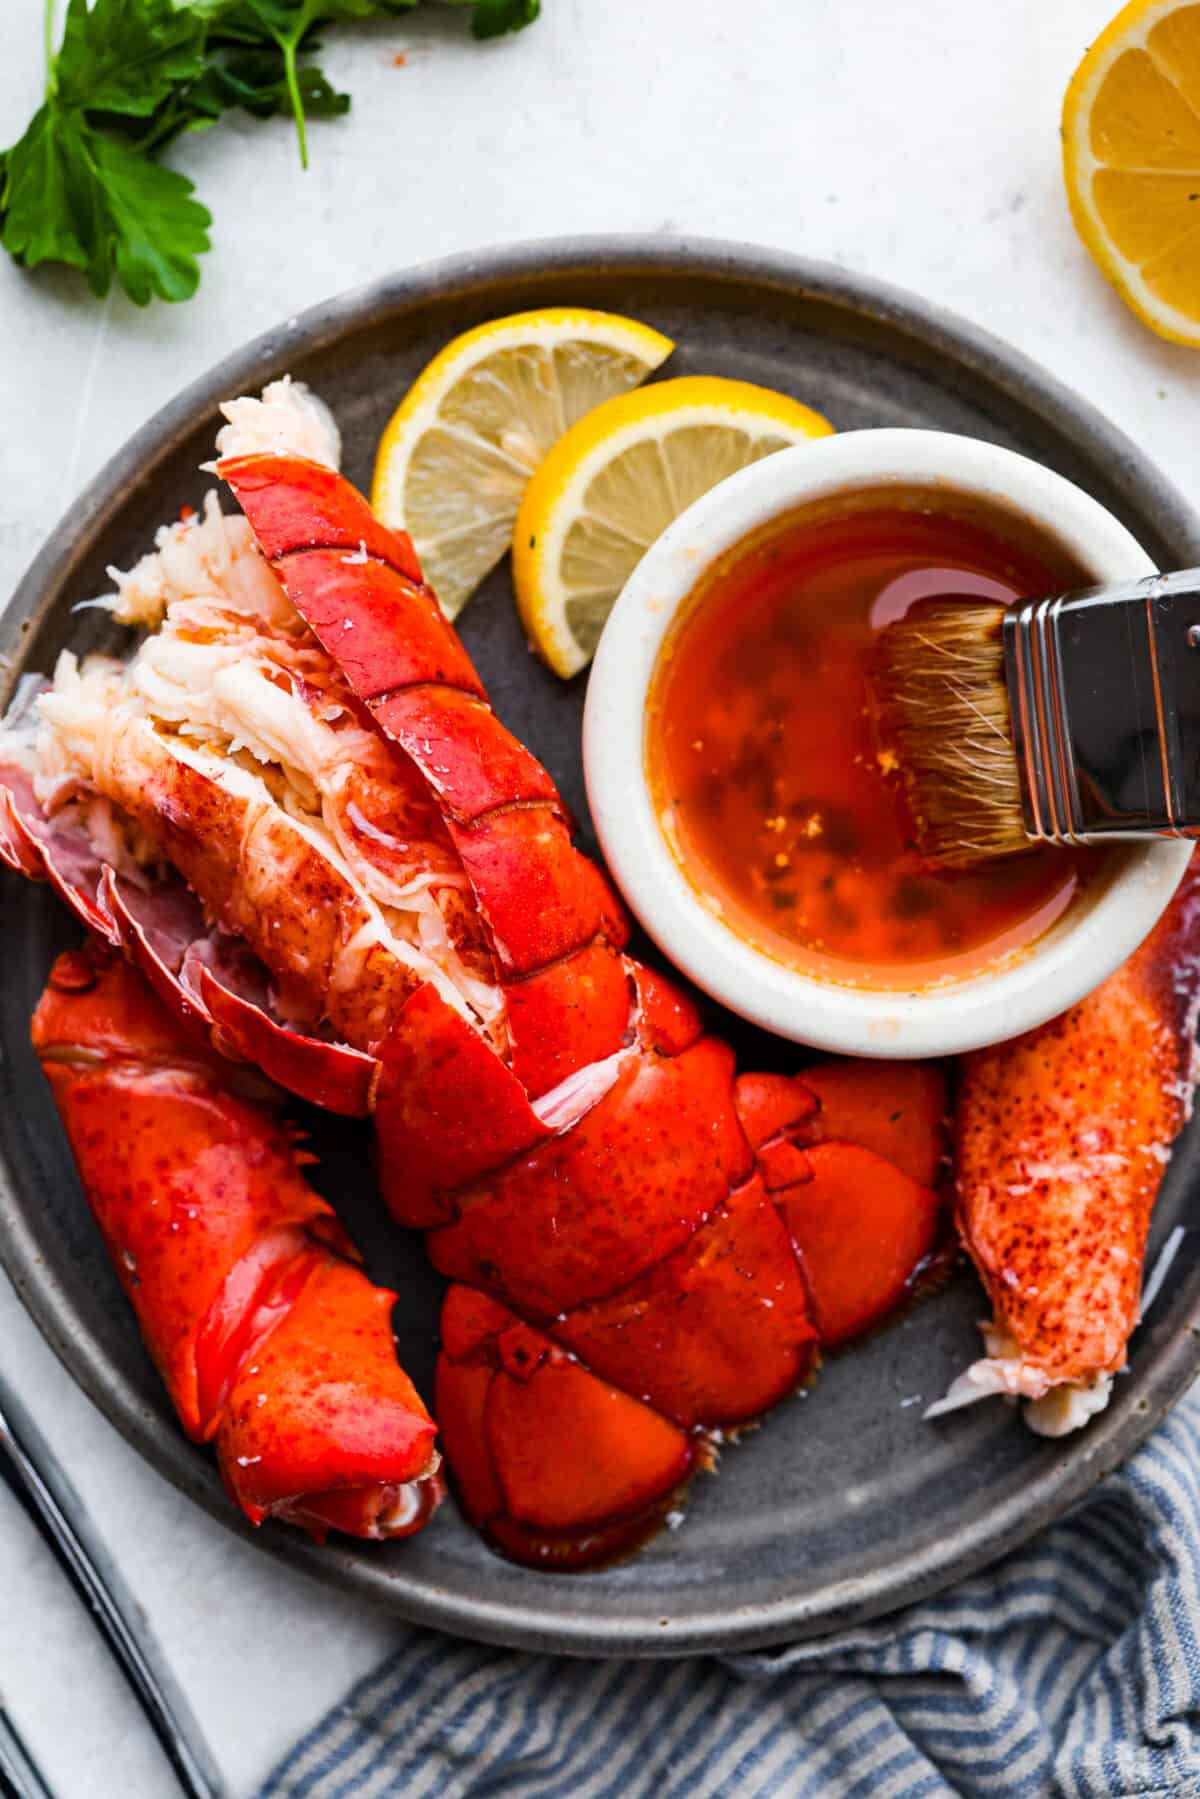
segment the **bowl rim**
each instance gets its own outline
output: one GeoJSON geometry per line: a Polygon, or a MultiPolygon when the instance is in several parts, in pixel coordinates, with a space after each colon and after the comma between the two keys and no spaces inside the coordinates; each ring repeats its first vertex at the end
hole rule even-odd
{"type": "Polygon", "coordinates": [[[1136,539],[1100,502],[1050,469],[1015,451],[954,433],[891,427],[841,433],[777,452],[732,475],[689,506],[649,548],[629,578],[605,626],[590,676],[584,720],[583,757],[589,804],[605,860],[627,903],[659,947],[693,982],[732,1011],[774,1034],[832,1053],[906,1059],[963,1053],[1032,1029],[1067,1009],[1118,968],[1153,928],[1187,867],[1192,845],[1179,841],[1127,844],[1113,852],[1115,865],[1100,891],[1067,913],[1014,960],[937,986],[897,991],[856,987],[793,970],[732,930],[689,882],[667,844],[650,792],[644,757],[645,698],[666,639],[701,578],[716,560],[796,507],[892,487],[936,491],[1011,514],[1079,562],[1097,582],[1155,575],[1158,569],[1136,539]]]}

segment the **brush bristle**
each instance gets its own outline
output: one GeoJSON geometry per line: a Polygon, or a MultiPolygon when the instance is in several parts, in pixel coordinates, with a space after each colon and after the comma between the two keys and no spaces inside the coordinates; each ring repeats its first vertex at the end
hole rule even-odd
{"type": "Polygon", "coordinates": [[[1025,826],[1006,684],[1000,607],[949,600],[923,602],[880,634],[875,673],[883,739],[897,754],[922,852],[944,867],[965,866],[1031,849],[1025,826]]]}

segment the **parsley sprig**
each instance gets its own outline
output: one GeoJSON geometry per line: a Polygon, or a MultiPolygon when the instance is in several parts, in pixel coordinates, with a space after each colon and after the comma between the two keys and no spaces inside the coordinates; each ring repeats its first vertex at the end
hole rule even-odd
{"type": "MultiPolygon", "coordinates": [[[[44,99],[20,140],[0,155],[0,243],[26,267],[54,261],[78,268],[96,295],[106,294],[115,278],[134,302],[187,300],[200,282],[199,256],[209,248],[210,213],[194,196],[193,183],[158,160],[163,149],[183,132],[207,128],[235,106],[261,119],[288,112],[295,120],[302,166],[308,167],[306,119],[338,116],[351,104],[311,59],[320,49],[318,31],[329,23],[409,12],[420,0],[92,0],[69,0],[60,44],[54,49],[55,0],[44,0],[47,77],[44,99]]],[[[519,29],[536,19],[540,0],[454,0],[470,8],[472,34],[483,39],[519,29]]]]}

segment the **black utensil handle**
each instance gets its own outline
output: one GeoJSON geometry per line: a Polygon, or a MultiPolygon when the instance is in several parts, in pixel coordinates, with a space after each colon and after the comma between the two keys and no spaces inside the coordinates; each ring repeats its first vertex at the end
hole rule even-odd
{"type": "Polygon", "coordinates": [[[147,1620],[89,1521],[82,1502],[44,1439],[8,1384],[0,1378],[0,1471],[31,1517],[107,1641],[190,1799],[224,1799],[225,1786],[189,1707],[157,1648],[147,1620]]]}
{"type": "Polygon", "coordinates": [[[53,1793],[12,1719],[4,1707],[0,1704],[0,1792],[4,1799],[54,1799],[53,1793]]]}
{"type": "Polygon", "coordinates": [[[1005,613],[1003,627],[1006,671],[1027,832],[1031,837],[1060,842],[1100,842],[1107,838],[1200,836],[1200,570],[1184,570],[1023,602],[1005,613]]]}
{"type": "Polygon", "coordinates": [[[1162,577],[1148,597],[1147,606],[1163,723],[1164,778],[1171,815],[1180,835],[1200,836],[1200,571],[1193,570],[1162,577]]]}

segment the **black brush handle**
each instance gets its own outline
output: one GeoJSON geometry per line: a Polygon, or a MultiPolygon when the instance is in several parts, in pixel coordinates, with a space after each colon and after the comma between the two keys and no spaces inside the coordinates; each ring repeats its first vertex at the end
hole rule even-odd
{"type": "Polygon", "coordinates": [[[1200,571],[1190,571],[1161,577],[1148,601],[1148,615],[1153,643],[1163,721],[1164,760],[1170,813],[1182,835],[1200,835],[1200,571]]]}
{"type": "Polygon", "coordinates": [[[1007,681],[1027,832],[1031,837],[1060,842],[1091,842],[1150,835],[1200,837],[1200,570],[1189,570],[1027,602],[1009,609],[1003,623],[1007,681]]]}
{"type": "Polygon", "coordinates": [[[86,1515],[85,1507],[41,1434],[8,1384],[0,1377],[0,1474],[21,1502],[107,1641],[174,1769],[184,1792],[192,1799],[225,1799],[225,1785],[188,1705],[155,1643],[148,1622],[86,1515]]]}

